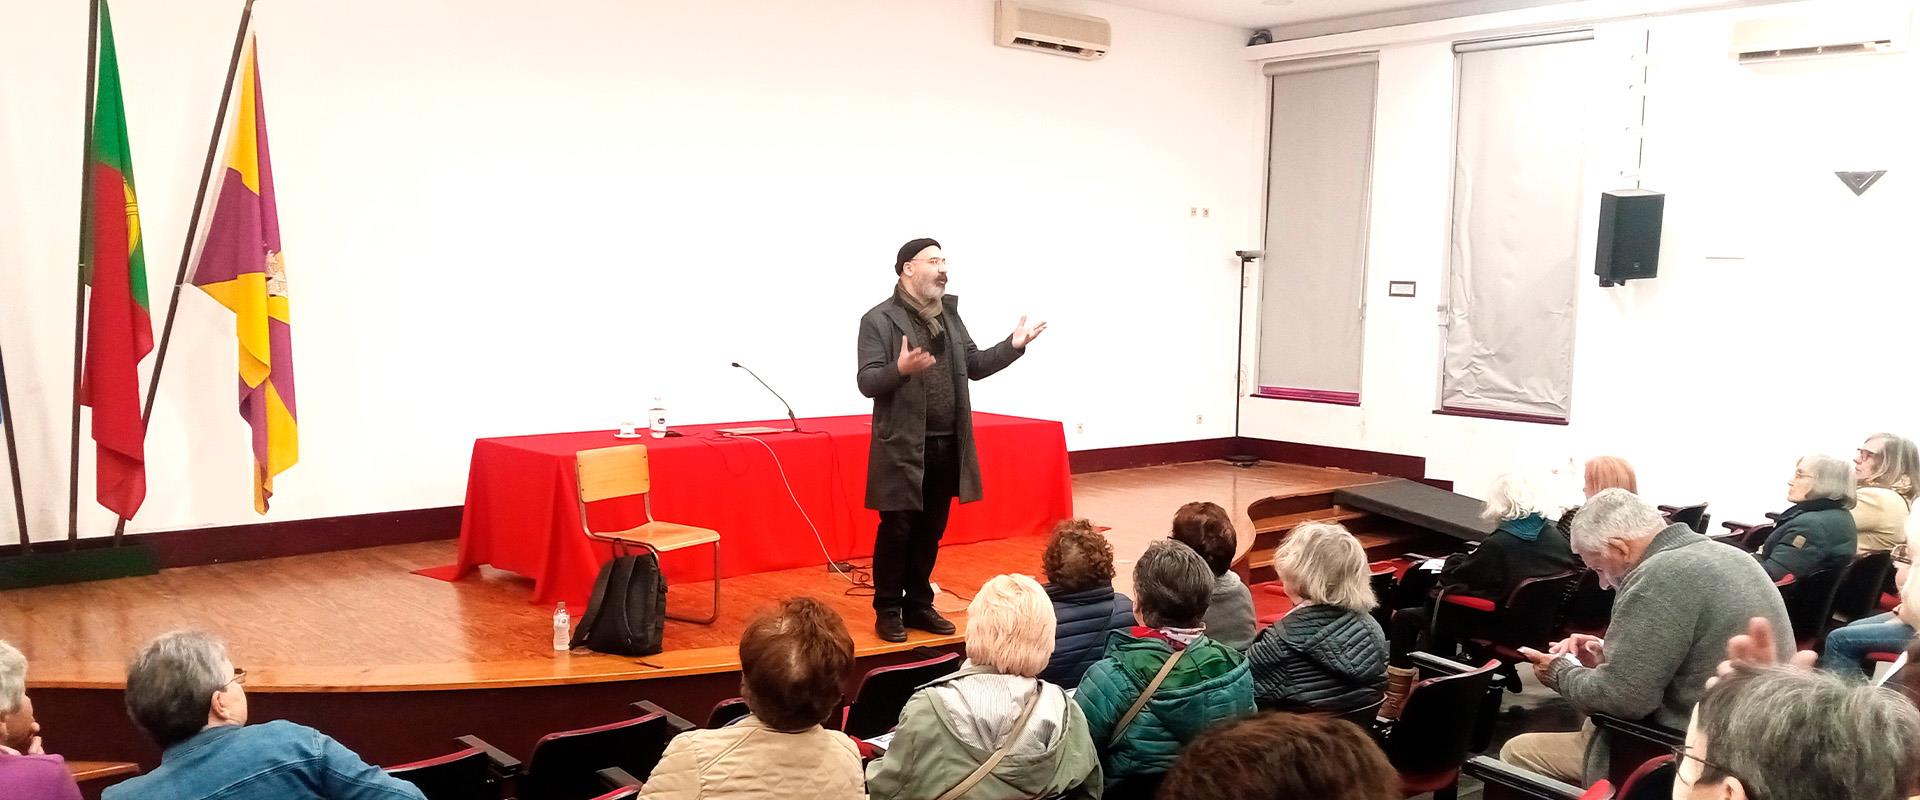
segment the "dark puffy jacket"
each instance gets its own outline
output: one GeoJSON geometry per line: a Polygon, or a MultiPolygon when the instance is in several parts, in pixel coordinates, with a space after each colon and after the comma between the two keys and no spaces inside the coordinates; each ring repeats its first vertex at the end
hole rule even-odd
{"type": "Polygon", "coordinates": [[[1455,591],[1503,603],[1520,584],[1528,579],[1579,569],[1580,565],[1570,546],[1567,533],[1561,526],[1540,520],[1539,532],[1533,540],[1523,539],[1510,528],[1533,520],[1528,519],[1505,521],[1473,552],[1450,557],[1444,566],[1438,583],[1455,591]]]}
{"type": "Polygon", "coordinates": [[[1776,581],[1790,573],[1798,580],[1804,580],[1818,571],[1845,566],[1855,553],[1858,539],[1856,523],[1851,513],[1840,500],[1818,499],[1795,504],[1777,518],[1775,529],[1763,545],[1759,557],[1770,578],[1776,581]]]}
{"type": "Polygon", "coordinates": [[[1257,636],[1247,653],[1253,678],[1255,699],[1261,708],[1291,711],[1346,711],[1370,704],[1382,698],[1386,678],[1387,644],[1378,623],[1369,615],[1338,606],[1318,603],[1297,608],[1257,636]]]}
{"type": "Polygon", "coordinates": [[[1115,591],[1110,584],[1068,593],[1052,585],[1045,587],[1056,613],[1056,644],[1049,663],[1039,677],[1064,688],[1077,687],[1087,670],[1104,655],[1109,631],[1125,631],[1135,624],[1132,603],[1128,597],[1115,591]]]}

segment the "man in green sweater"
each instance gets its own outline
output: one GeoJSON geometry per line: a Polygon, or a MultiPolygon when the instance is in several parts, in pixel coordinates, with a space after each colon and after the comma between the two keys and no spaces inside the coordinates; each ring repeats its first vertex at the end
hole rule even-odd
{"type": "MultiPolygon", "coordinates": [[[[1726,652],[1728,639],[1746,631],[1750,618],[1763,617],[1777,630],[1791,630],[1783,600],[1767,574],[1747,553],[1696,534],[1683,524],[1669,525],[1655,507],[1625,489],[1608,489],[1590,499],[1572,521],[1571,545],[1589,567],[1599,572],[1602,584],[1618,587],[1612,619],[1605,639],[1579,634],[1553,645],[1546,653],[1523,648],[1542,684],[1558,692],[1583,714],[1599,713],[1684,731],[1692,708],[1726,652]]],[[[1608,744],[1589,721],[1579,731],[1523,734],[1502,747],[1501,760],[1562,780],[1587,785],[1608,775],[1608,744]]],[[[1781,661],[1792,655],[1789,637],[1776,644],[1781,661]]]]}

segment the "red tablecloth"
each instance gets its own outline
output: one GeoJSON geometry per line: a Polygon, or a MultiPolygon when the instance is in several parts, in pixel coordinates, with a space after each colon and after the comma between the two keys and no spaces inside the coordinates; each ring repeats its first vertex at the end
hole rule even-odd
{"type": "MultiPolygon", "coordinates": [[[[870,557],[878,515],[862,507],[871,428],[865,415],[800,420],[804,432],[765,435],[757,442],[718,435],[716,429],[754,423],[785,427],[784,422],[736,423],[680,427],[681,438],[623,440],[606,431],[481,439],[474,444],[456,565],[421,572],[452,581],[485,564],[527,575],[535,581],[534,602],[568,601],[583,610],[600,564],[611,556],[611,546],[585,539],[579,520],[574,454],[582,450],[639,443],[649,448],[654,518],[718,530],[722,537],[720,573],[728,577],[825,563],[825,557],[796,501],[817,527],[825,548],[836,559],[870,557]]],[[[1043,533],[1072,513],[1071,480],[1061,423],[979,413],[974,415],[976,445],[982,472],[984,500],[955,507],[943,545],[1043,533]]],[[[597,530],[622,529],[645,521],[638,497],[594,503],[587,511],[597,530]]],[[[711,577],[711,553],[703,547],[668,553],[662,565],[670,581],[700,581],[711,577]]]]}

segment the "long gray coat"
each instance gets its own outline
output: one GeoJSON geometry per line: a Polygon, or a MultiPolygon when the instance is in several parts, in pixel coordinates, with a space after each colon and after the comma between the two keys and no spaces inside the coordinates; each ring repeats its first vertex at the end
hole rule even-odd
{"type": "MultiPolygon", "coordinates": [[[[925,461],[926,396],[923,383],[898,373],[897,365],[903,334],[913,347],[932,350],[907,311],[890,297],[868,311],[861,319],[858,341],[858,388],[863,395],[874,400],[870,455],[865,502],[866,508],[883,511],[921,510],[923,503],[921,488],[925,461]]],[[[984,351],[977,349],[957,311],[958,298],[947,294],[941,319],[947,333],[948,352],[932,352],[938,362],[932,369],[953,369],[956,404],[955,435],[960,456],[959,495],[962,503],[982,499],[980,473],[974,446],[968,380],[979,380],[1000,371],[1022,355],[1007,339],[984,351]]]]}

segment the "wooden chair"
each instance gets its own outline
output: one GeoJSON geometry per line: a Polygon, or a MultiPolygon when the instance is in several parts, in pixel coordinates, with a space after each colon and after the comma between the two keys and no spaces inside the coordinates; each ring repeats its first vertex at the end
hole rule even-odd
{"type": "Polygon", "coordinates": [[[624,555],[628,547],[639,546],[659,557],[661,553],[703,545],[712,545],[714,566],[711,614],[704,618],[667,615],[671,619],[711,625],[718,617],[720,578],[720,534],[714,530],[654,520],[651,504],[651,481],[646,445],[623,446],[581,451],[576,455],[579,512],[584,532],[591,539],[614,543],[617,553],[624,555]],[[646,522],[639,526],[619,531],[595,531],[587,520],[588,503],[634,495],[643,495],[646,522]]]}
{"type": "Polygon", "coordinates": [[[690,723],[650,702],[642,701],[631,706],[640,716],[607,725],[547,734],[536,742],[519,785],[519,800],[591,800],[602,796],[608,789],[603,771],[615,766],[643,782],[651,773],[672,737],[693,727],[690,723]]]}
{"type": "Polygon", "coordinates": [[[901,712],[915,690],[924,684],[958,671],[962,658],[958,653],[922,651],[927,657],[910,663],[873,668],[862,677],[852,703],[845,709],[839,730],[856,739],[871,739],[895,728],[901,712]]]}
{"type": "Polygon", "coordinates": [[[454,740],[464,748],[438,757],[387,767],[385,771],[418,787],[428,800],[495,800],[507,796],[505,789],[520,773],[521,762],[475,736],[462,736],[454,740]]]}

